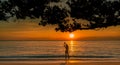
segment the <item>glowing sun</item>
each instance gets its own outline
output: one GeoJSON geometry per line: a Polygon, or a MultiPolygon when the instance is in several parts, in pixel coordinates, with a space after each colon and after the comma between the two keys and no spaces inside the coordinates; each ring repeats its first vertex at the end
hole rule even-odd
{"type": "Polygon", "coordinates": [[[69,36],[70,38],[74,38],[74,34],[72,33],[70,33],[69,36]]]}

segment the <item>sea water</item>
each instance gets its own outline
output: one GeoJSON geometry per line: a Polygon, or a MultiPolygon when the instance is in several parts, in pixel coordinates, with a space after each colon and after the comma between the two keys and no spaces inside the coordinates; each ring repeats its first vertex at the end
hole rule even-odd
{"type": "Polygon", "coordinates": [[[69,46],[69,54],[71,59],[89,58],[116,58],[120,59],[120,41],[4,41],[0,41],[0,58],[4,59],[5,58],[13,58],[22,59],[26,58],[29,59],[33,58],[42,59],[61,59],[59,58],[63,59],[65,55],[65,53],[64,42],[66,42],[69,46]]]}

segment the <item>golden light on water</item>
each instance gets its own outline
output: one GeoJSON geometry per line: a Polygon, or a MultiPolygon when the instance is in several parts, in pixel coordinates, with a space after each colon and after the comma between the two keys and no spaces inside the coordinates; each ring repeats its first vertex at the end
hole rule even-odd
{"type": "Polygon", "coordinates": [[[70,41],[70,50],[73,51],[74,51],[74,46],[73,48],[74,42],[72,41],[70,41]]]}
{"type": "Polygon", "coordinates": [[[73,45],[74,44],[73,41],[70,41],[70,44],[73,45]]]}
{"type": "Polygon", "coordinates": [[[84,44],[83,42],[79,42],[71,40],[69,43],[70,51],[70,55],[72,55],[76,54],[76,51],[80,51],[83,52],[85,50],[81,47],[85,45],[84,44]],[[78,50],[78,46],[79,44],[79,48],[78,50]]]}

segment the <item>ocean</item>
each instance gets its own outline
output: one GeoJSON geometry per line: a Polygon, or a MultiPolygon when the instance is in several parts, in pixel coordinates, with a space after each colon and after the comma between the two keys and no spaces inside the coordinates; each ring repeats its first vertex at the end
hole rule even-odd
{"type": "Polygon", "coordinates": [[[105,58],[109,59],[113,58],[120,59],[120,41],[0,41],[0,59],[9,59],[7,58],[14,59],[64,59],[65,53],[64,42],[66,42],[69,46],[69,51],[70,59],[81,59],[81,58],[85,59],[89,58],[93,59],[96,58],[94,59],[101,58],[99,59],[105,58]]]}

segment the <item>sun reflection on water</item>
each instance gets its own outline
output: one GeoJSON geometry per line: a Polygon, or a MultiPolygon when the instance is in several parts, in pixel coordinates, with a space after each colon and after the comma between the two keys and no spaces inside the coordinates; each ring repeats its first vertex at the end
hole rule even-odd
{"type": "Polygon", "coordinates": [[[83,46],[85,45],[84,44],[77,41],[73,41],[73,40],[69,41],[69,52],[71,56],[73,55],[75,56],[79,55],[78,53],[82,52],[81,53],[84,52],[83,46]],[[78,52],[79,51],[79,52],[78,52]]]}
{"type": "Polygon", "coordinates": [[[74,49],[74,41],[70,41],[70,51],[72,51],[73,53],[74,49]]]}

